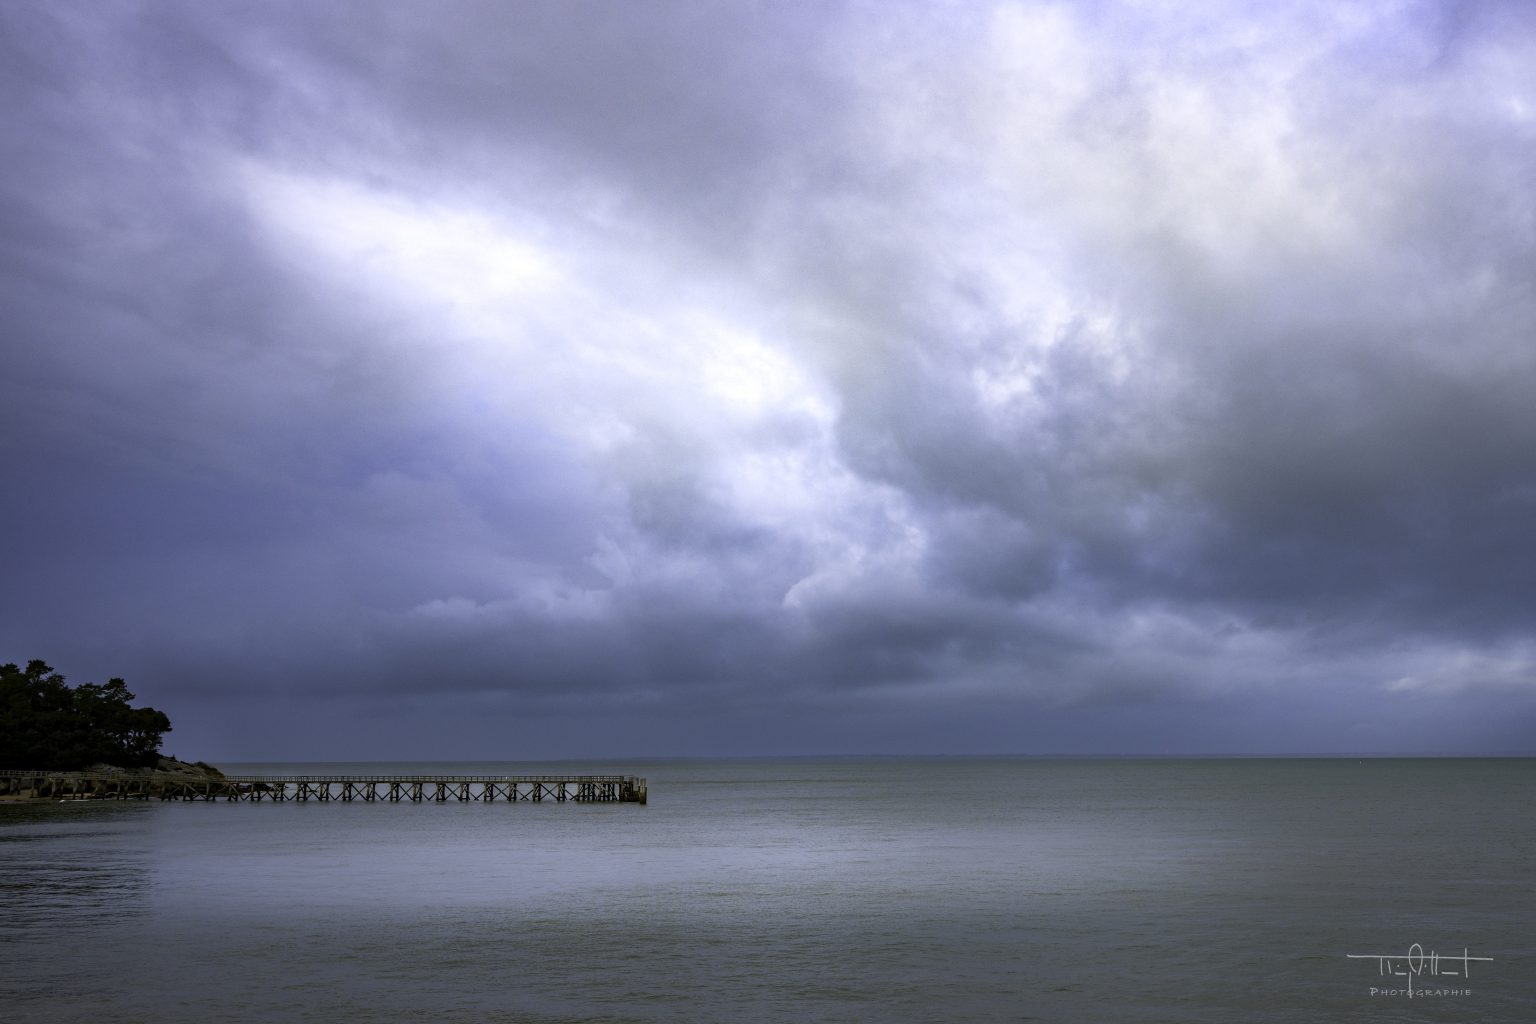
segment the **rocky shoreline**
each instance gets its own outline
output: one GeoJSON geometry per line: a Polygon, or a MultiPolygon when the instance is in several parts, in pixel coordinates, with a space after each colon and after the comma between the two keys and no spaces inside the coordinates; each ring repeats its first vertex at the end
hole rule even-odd
{"type": "Polygon", "coordinates": [[[173,757],[161,756],[154,767],[123,768],[106,764],[97,764],[81,770],[87,773],[121,775],[127,777],[140,777],[153,778],[165,776],[224,779],[224,773],[215,767],[204,762],[184,762],[173,757]]]}
{"type": "MultiPolygon", "coordinates": [[[[24,773],[33,780],[55,780],[80,776],[121,780],[167,781],[165,782],[224,780],[224,773],[217,768],[204,762],[185,762],[173,757],[160,756],[155,765],[128,768],[102,763],[95,764],[73,771],[53,771],[24,773]]],[[[0,802],[8,803],[31,802],[58,802],[59,796],[39,795],[35,786],[17,781],[17,785],[0,787],[0,802]]],[[[99,799],[83,794],[67,797],[71,800],[99,799]]],[[[22,773],[11,773],[12,777],[22,773]]]]}

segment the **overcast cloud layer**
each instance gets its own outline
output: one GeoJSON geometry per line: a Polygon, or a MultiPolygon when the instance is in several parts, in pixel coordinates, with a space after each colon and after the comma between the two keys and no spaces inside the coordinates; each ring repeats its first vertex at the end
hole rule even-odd
{"type": "Polygon", "coordinates": [[[203,757],[538,757],[742,752],[1536,752],[1536,17],[1516,3],[223,3],[16,3],[0,5],[0,461],[1,661],[45,657],[77,682],[117,674],[177,722],[168,750],[203,757]]]}

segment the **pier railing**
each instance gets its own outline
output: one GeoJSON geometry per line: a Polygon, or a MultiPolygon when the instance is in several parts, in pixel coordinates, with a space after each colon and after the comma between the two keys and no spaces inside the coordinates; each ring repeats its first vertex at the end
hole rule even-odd
{"type": "Polygon", "coordinates": [[[91,772],[53,772],[0,770],[0,794],[37,798],[78,799],[127,799],[330,802],[504,802],[647,803],[646,780],[631,775],[421,775],[399,774],[367,775],[248,775],[208,776],[91,772]]]}

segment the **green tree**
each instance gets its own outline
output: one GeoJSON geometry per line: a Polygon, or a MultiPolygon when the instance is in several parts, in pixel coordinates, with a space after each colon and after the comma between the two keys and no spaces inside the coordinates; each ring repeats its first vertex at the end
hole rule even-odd
{"type": "Polygon", "coordinates": [[[63,677],[42,660],[31,660],[23,670],[13,663],[0,665],[0,769],[76,770],[100,761],[125,767],[151,765],[156,761],[163,734],[172,730],[168,717],[156,709],[131,707],[134,696],[121,678],[113,678],[105,685],[90,683],[71,688],[63,677]]]}

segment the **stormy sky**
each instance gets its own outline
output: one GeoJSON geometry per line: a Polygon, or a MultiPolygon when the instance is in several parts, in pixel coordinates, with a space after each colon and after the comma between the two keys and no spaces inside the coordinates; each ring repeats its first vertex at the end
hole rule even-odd
{"type": "Polygon", "coordinates": [[[0,662],[44,658],[76,682],[118,676],[176,723],[165,750],[190,759],[517,758],[800,753],[1536,753],[1536,14],[1524,3],[824,2],[8,2],[0,6],[0,662]]]}

